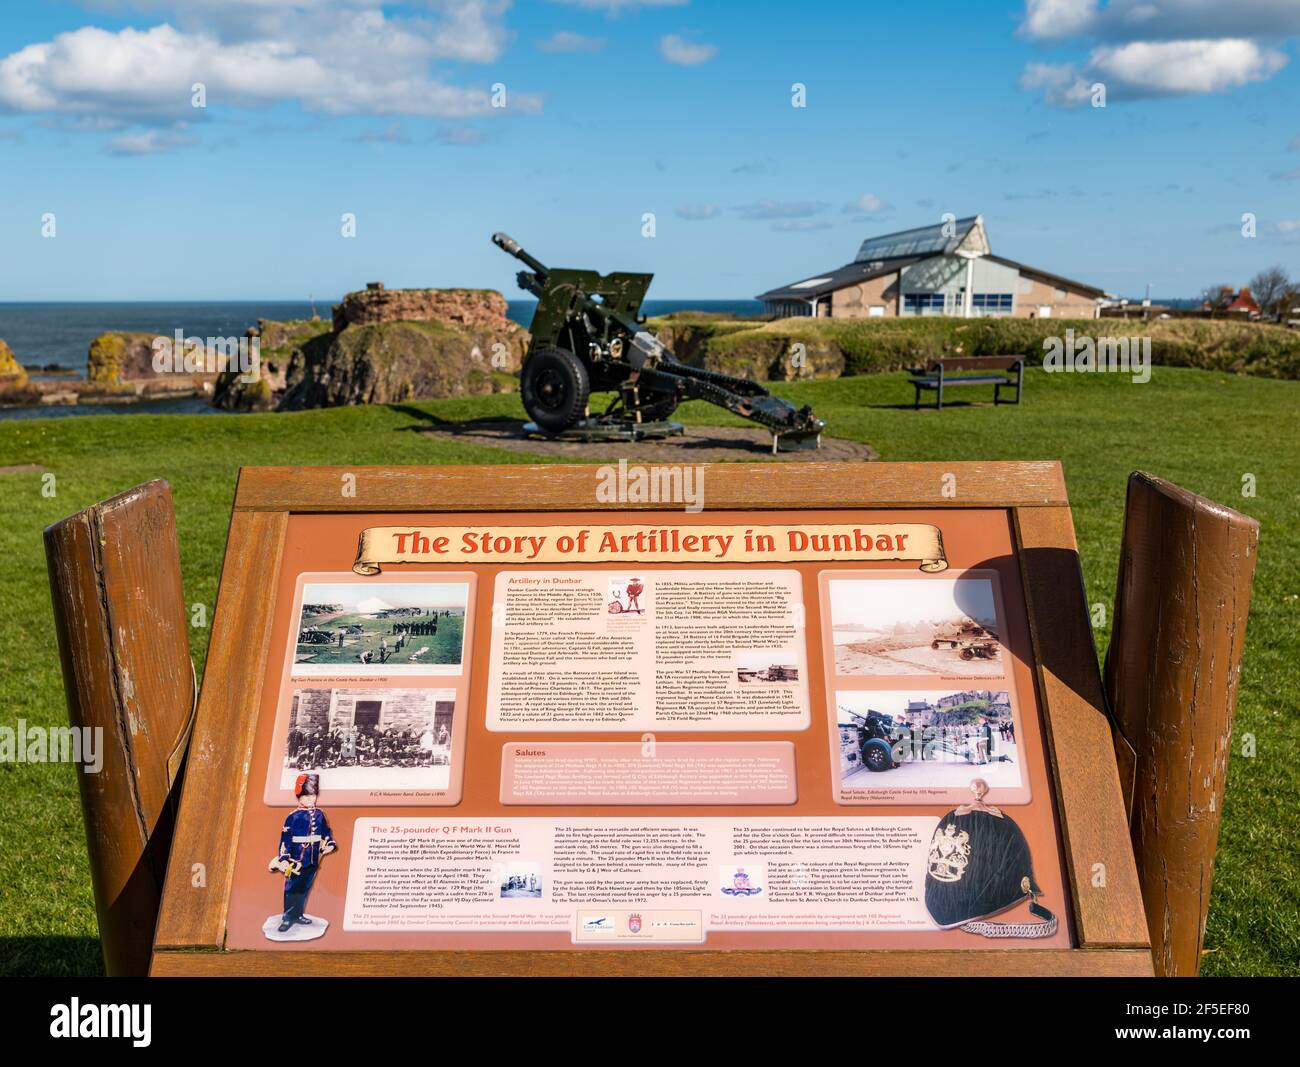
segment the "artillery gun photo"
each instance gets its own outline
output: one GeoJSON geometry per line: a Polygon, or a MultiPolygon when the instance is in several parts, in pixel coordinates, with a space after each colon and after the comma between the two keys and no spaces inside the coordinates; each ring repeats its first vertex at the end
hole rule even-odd
{"type": "Polygon", "coordinates": [[[990,659],[996,656],[998,648],[998,634],[967,617],[958,623],[951,624],[936,633],[930,647],[935,650],[945,647],[959,652],[961,658],[968,661],[976,658],[990,659]]]}
{"type": "Polygon", "coordinates": [[[854,714],[858,750],[856,754],[867,769],[876,773],[894,769],[898,766],[893,746],[896,739],[896,730],[892,718],[870,710],[865,718],[854,714]]]}
{"type": "Polygon", "coordinates": [[[683,364],[643,324],[640,307],[654,275],[618,272],[605,275],[585,270],[547,268],[505,233],[495,233],[492,242],[531,268],[516,275],[520,286],[539,300],[531,326],[532,339],[521,370],[521,399],[533,422],[528,428],[553,437],[563,435],[584,440],[605,439],[635,440],[683,432],[680,424],[666,421],[681,401],[692,399],[706,400],[765,427],[772,435],[772,452],[817,448],[824,425],[807,406],[797,408],[751,380],[683,364]],[[591,392],[614,392],[614,398],[603,413],[593,416],[588,409],[591,392]]]}

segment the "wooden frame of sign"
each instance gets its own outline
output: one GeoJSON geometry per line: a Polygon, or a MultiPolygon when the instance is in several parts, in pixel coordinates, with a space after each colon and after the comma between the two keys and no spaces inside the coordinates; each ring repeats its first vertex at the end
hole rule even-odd
{"type": "Polygon", "coordinates": [[[710,465],[705,511],[1005,509],[1010,518],[1032,645],[1032,666],[1067,889],[1072,948],[1056,949],[989,948],[849,951],[811,948],[762,950],[573,948],[561,951],[510,950],[227,950],[227,927],[241,815],[259,780],[250,755],[269,668],[276,669],[270,626],[291,513],[426,513],[480,513],[569,512],[573,521],[624,521],[637,511],[664,510],[660,503],[602,504],[593,491],[596,467],[574,465],[474,467],[245,468],[240,473],[186,777],[156,934],[151,972],[157,975],[271,974],[540,975],[887,975],[1151,975],[1150,948],[1063,476],[1056,462],[823,464],[798,463],[710,465]]]}

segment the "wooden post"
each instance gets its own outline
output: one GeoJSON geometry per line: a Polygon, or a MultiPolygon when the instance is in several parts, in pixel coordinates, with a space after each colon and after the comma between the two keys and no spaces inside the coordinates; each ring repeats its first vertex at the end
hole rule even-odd
{"type": "Polygon", "coordinates": [[[1115,725],[1117,753],[1157,975],[1194,976],[1199,969],[1230,749],[1232,724],[1258,543],[1258,522],[1148,474],[1137,472],[1130,476],[1115,608],[1114,630],[1106,661],[1105,681],[1115,725]]]}
{"type": "Polygon", "coordinates": [[[154,480],[49,526],[45,540],[56,627],[72,727],[102,729],[103,765],[97,774],[77,765],[100,935],[109,975],[141,975],[147,972],[173,826],[176,799],[194,705],[194,674],[188,647],[188,619],[184,604],[172,498],[167,482],[154,480]]]}

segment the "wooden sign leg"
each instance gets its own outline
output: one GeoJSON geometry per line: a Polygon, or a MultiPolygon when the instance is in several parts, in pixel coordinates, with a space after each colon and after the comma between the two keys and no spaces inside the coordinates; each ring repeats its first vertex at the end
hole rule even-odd
{"type": "Polygon", "coordinates": [[[1112,639],[1106,661],[1106,689],[1115,720],[1116,746],[1157,975],[1191,976],[1199,969],[1230,749],[1232,724],[1258,544],[1258,522],[1145,473],[1136,472],[1129,481],[1112,639]]]}
{"type": "Polygon", "coordinates": [[[74,729],[99,731],[102,766],[96,770],[80,762],[78,772],[99,927],[107,972],[111,975],[143,975],[147,972],[194,704],[194,674],[188,647],[188,619],[184,603],[172,497],[166,481],[151,481],[48,527],[45,540],[57,634],[71,722],[74,729]]]}

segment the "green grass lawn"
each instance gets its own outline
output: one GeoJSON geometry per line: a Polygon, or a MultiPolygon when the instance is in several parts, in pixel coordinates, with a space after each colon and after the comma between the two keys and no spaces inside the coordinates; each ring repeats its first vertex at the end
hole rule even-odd
{"type": "MultiPolygon", "coordinates": [[[[1149,383],[1139,387],[1118,376],[1027,374],[1026,401],[1020,408],[961,405],[938,412],[910,411],[912,390],[901,373],[782,386],[779,393],[812,405],[836,436],[869,442],[885,460],[1060,459],[1064,464],[1091,603],[1112,603],[1127,474],[1147,470],[1260,519],[1261,548],[1246,650],[1203,974],[1300,974],[1300,851],[1295,846],[1300,800],[1300,612],[1300,384],[1195,370],[1156,368],[1149,383]],[[1255,757],[1241,755],[1241,738],[1255,738],[1255,757]],[[1255,496],[1242,496],[1245,482],[1253,480],[1255,496]]],[[[240,416],[119,416],[0,422],[0,465],[39,464],[55,476],[55,496],[45,496],[39,471],[0,476],[0,725],[67,722],[41,536],[44,525],[149,478],[165,477],[174,490],[188,603],[213,605],[238,466],[268,464],[520,463],[521,455],[479,446],[436,442],[414,431],[440,420],[521,416],[517,396],[492,397],[296,413],[240,416]]],[[[0,974],[95,973],[100,962],[75,775],[70,765],[0,764],[0,974]]],[[[682,420],[692,424],[740,424],[705,404],[682,409],[682,420]]],[[[194,629],[190,645],[201,666],[208,630],[194,629]]],[[[1096,634],[1103,653],[1109,634],[1103,628],[1096,634]]]]}

